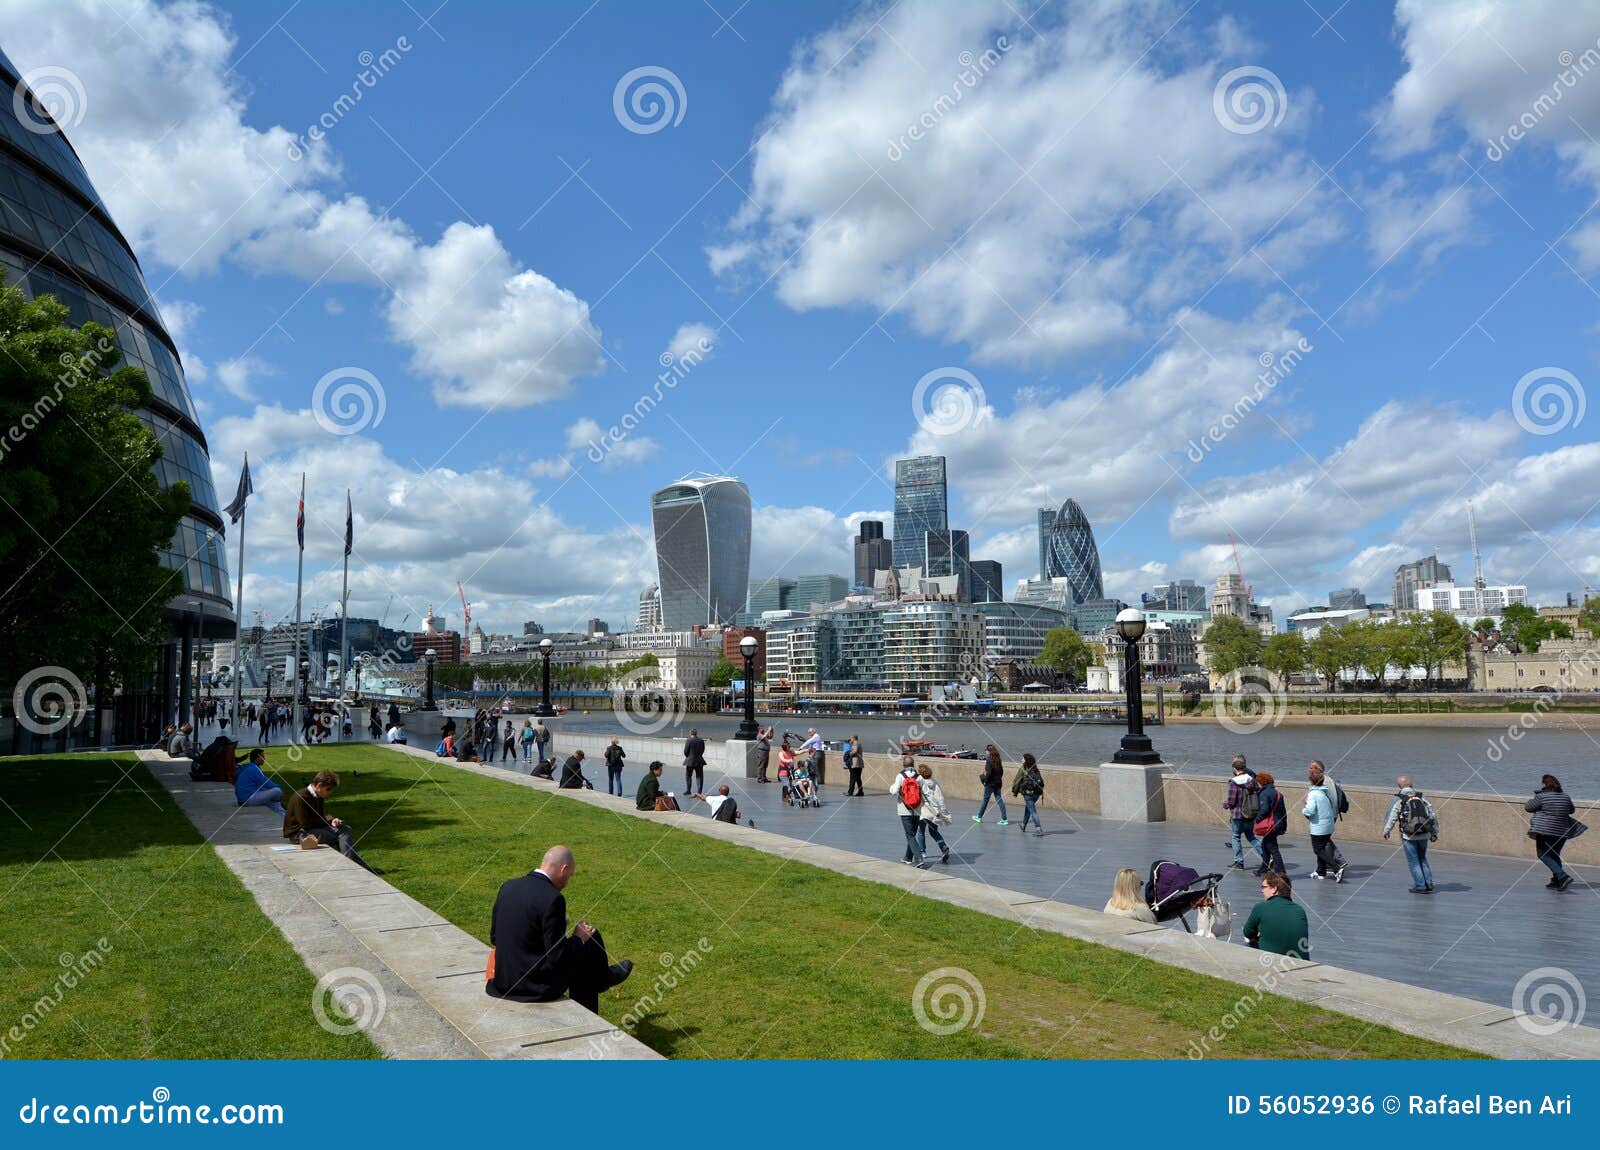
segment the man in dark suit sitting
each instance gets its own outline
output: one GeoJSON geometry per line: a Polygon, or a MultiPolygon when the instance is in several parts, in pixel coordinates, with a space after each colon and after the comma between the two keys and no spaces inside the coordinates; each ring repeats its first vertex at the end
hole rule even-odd
{"type": "Polygon", "coordinates": [[[563,891],[574,873],[574,854],[564,845],[555,845],[547,850],[537,870],[502,884],[493,908],[490,934],[493,953],[493,976],[486,982],[486,992],[493,997],[525,1002],[552,1002],[568,992],[573,1001],[598,1015],[598,994],[626,981],[634,966],[630,960],[609,964],[601,934],[586,920],[580,920],[569,937],[566,933],[567,919],[563,891]]]}

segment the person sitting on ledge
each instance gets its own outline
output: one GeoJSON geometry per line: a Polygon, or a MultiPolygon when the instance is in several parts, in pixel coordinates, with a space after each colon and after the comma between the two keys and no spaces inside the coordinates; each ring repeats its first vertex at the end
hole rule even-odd
{"type": "Polygon", "coordinates": [[[1104,913],[1118,916],[1149,924],[1157,924],[1157,918],[1143,897],[1143,885],[1137,872],[1130,868],[1122,868],[1115,877],[1112,896],[1102,909],[1104,913]]]}
{"type": "Polygon", "coordinates": [[[662,795],[660,779],[664,764],[658,760],[651,762],[636,791],[636,809],[642,811],[655,811],[658,798],[662,795]]]}
{"type": "Polygon", "coordinates": [[[568,846],[554,845],[546,851],[538,868],[527,875],[505,882],[499,890],[492,911],[490,938],[492,950],[485,989],[488,996],[522,1002],[550,1002],[565,994],[592,1013],[599,1014],[599,994],[626,981],[634,966],[629,959],[610,965],[602,936],[587,920],[580,920],[568,937],[566,906],[563,891],[574,873],[575,859],[568,846]]]}
{"type": "Polygon", "coordinates": [[[376,875],[384,872],[369,865],[356,851],[353,844],[353,832],[341,819],[326,817],[324,801],[340,784],[339,776],[330,771],[324,770],[317,773],[306,788],[296,791],[290,796],[283,824],[283,836],[304,849],[315,849],[320,846],[334,847],[358,865],[376,875]]]}
{"type": "MultiPolygon", "coordinates": [[[[711,807],[710,816],[713,820],[726,823],[737,824],[743,816],[735,800],[731,797],[729,784],[720,784],[716,795],[694,794],[694,798],[707,803],[711,807]]],[[[748,825],[754,827],[753,819],[748,825]]]]}
{"type": "Polygon", "coordinates": [[[241,806],[264,806],[281,817],[287,813],[282,801],[282,788],[270,781],[264,772],[265,754],[264,749],[256,748],[250,752],[245,764],[238,770],[234,784],[237,802],[241,806]]]}
{"type": "Polygon", "coordinates": [[[1289,878],[1280,872],[1270,871],[1260,877],[1263,900],[1254,906],[1244,926],[1244,936],[1251,947],[1275,954],[1309,960],[1308,918],[1305,909],[1291,900],[1292,887],[1289,878]]]}
{"type": "Polygon", "coordinates": [[[564,762],[558,789],[592,789],[592,783],[584,776],[581,768],[586,753],[581,749],[577,749],[564,762]]]}

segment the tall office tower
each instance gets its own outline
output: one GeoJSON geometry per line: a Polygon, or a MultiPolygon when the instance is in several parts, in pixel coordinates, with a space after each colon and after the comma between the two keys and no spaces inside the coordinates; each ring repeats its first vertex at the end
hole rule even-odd
{"type": "Polygon", "coordinates": [[[974,560],[969,563],[971,601],[975,603],[999,603],[1004,601],[1002,564],[998,561],[982,560],[974,560]]]}
{"type": "MultiPolygon", "coordinates": [[[[74,327],[93,320],[112,330],[125,364],[145,370],[153,395],[136,413],[160,442],[165,452],[153,469],[163,488],[185,479],[190,487],[191,505],[159,559],[179,580],[167,604],[148,679],[123,685],[117,708],[115,742],[132,742],[143,719],[173,722],[191,681],[187,672],[197,642],[236,639],[232,594],[224,553],[225,527],[214,490],[208,448],[174,343],[165,328],[132,249],[108,213],[67,137],[9,59],[0,53],[0,78],[6,97],[0,105],[0,275],[29,298],[50,294],[68,309],[74,327]]],[[[32,594],[20,556],[15,574],[5,580],[17,594],[32,594]]],[[[231,477],[240,460],[225,461],[231,477]]],[[[15,513],[26,514],[25,501],[15,513]]]]}
{"type": "Polygon", "coordinates": [[[941,456],[920,456],[896,461],[893,552],[893,565],[898,568],[911,567],[926,568],[926,538],[929,532],[948,531],[948,504],[946,458],[941,456]]]}
{"type": "Polygon", "coordinates": [[[1454,583],[1449,565],[1439,562],[1436,555],[1430,555],[1424,558],[1399,566],[1394,575],[1393,609],[1397,611],[1409,611],[1418,609],[1417,591],[1425,588],[1454,583]]]}
{"type": "Polygon", "coordinates": [[[1356,588],[1344,588],[1330,591],[1328,597],[1328,602],[1330,610],[1346,610],[1361,609],[1367,607],[1367,600],[1363,592],[1356,588]]]}
{"type": "Polygon", "coordinates": [[[1101,565],[1091,526],[1081,507],[1073,499],[1068,499],[1057,512],[1042,508],[1039,513],[1041,580],[1064,578],[1069,581],[1075,603],[1104,599],[1101,565]]]}
{"type": "Polygon", "coordinates": [[[926,558],[923,575],[928,578],[956,578],[956,597],[963,602],[971,602],[970,545],[968,532],[957,529],[927,532],[924,548],[926,558]]]}
{"type": "Polygon", "coordinates": [[[877,572],[887,570],[894,565],[892,541],[884,536],[884,526],[881,521],[865,520],[860,523],[857,537],[853,541],[855,586],[869,588],[873,586],[877,572]]]}
{"type": "Polygon", "coordinates": [[[764,612],[791,609],[796,580],[778,577],[771,577],[750,583],[746,611],[758,618],[764,612]]]}
{"type": "Polygon", "coordinates": [[[685,478],[654,493],[651,501],[662,608],[662,630],[683,633],[699,625],[729,623],[747,600],[751,530],[751,502],[747,486],[734,477],[699,475],[685,478]]]}
{"type": "Polygon", "coordinates": [[[819,605],[831,605],[844,599],[849,592],[849,583],[843,576],[828,574],[798,576],[794,581],[793,589],[785,606],[801,611],[809,611],[819,605]]]}

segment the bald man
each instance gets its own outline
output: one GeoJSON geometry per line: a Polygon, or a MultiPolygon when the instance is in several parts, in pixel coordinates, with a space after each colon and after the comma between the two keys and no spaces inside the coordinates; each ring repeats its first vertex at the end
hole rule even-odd
{"type": "Polygon", "coordinates": [[[493,907],[490,936],[494,954],[493,977],[485,983],[489,996],[525,1002],[553,1001],[565,994],[590,1011],[598,1014],[598,994],[625,981],[634,967],[630,960],[610,965],[600,933],[587,920],[580,920],[568,937],[564,890],[574,874],[575,860],[568,846],[557,845],[547,849],[538,868],[526,876],[507,881],[500,889],[493,907]]]}

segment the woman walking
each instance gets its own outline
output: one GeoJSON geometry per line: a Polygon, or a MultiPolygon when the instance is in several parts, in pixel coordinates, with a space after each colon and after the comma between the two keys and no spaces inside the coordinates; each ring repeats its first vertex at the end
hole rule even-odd
{"type": "Polygon", "coordinates": [[[1009,825],[1008,813],[1001,794],[1003,782],[1003,766],[999,750],[995,745],[989,744],[986,749],[985,763],[980,774],[980,781],[983,788],[983,796],[978,813],[972,816],[974,821],[980,823],[992,797],[997,804],[1000,816],[999,825],[1003,827],[1009,825]]]}
{"type": "Polygon", "coordinates": [[[1286,869],[1278,844],[1280,836],[1287,830],[1287,811],[1283,797],[1276,787],[1274,776],[1267,772],[1261,772],[1256,775],[1256,781],[1260,789],[1258,797],[1259,814],[1254,829],[1258,839],[1258,848],[1262,857],[1262,866],[1254,872],[1258,877],[1270,871],[1285,875],[1286,869]]]}
{"type": "Polygon", "coordinates": [[[926,838],[930,834],[941,850],[941,862],[948,864],[952,853],[939,829],[939,823],[947,823],[952,819],[939,783],[933,777],[932,767],[925,763],[918,765],[918,772],[921,777],[920,787],[923,801],[917,812],[919,820],[917,831],[919,854],[926,856],[926,838]]]}
{"type": "Polygon", "coordinates": [[[1540,789],[1523,805],[1532,815],[1529,835],[1535,841],[1537,858],[1551,871],[1552,877],[1546,888],[1565,891],[1572,881],[1572,876],[1565,871],[1561,857],[1563,844],[1587,827],[1573,819],[1575,807],[1571,798],[1564,793],[1558,778],[1546,773],[1542,777],[1540,789]]]}
{"type": "Polygon", "coordinates": [[[846,797],[857,796],[864,796],[862,777],[864,762],[862,755],[860,737],[854,734],[846,742],[842,758],[848,774],[846,797]]]}
{"type": "Polygon", "coordinates": [[[1031,819],[1036,837],[1045,834],[1035,804],[1044,792],[1045,783],[1032,753],[1023,754],[1020,766],[1011,787],[1012,794],[1023,799],[1025,811],[1021,829],[1026,835],[1031,819]]]}

